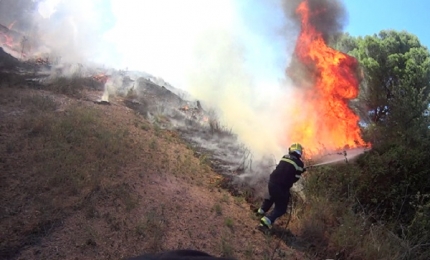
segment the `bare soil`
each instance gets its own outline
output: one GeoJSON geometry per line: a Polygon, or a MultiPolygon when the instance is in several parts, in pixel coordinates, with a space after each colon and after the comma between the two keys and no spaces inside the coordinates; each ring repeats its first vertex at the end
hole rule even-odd
{"type": "MultiPolygon", "coordinates": [[[[245,151],[234,142],[233,134],[220,126],[216,120],[209,121],[210,128],[201,127],[201,122],[207,117],[196,109],[188,109],[188,103],[167,89],[145,80],[138,80],[138,92],[110,98],[108,102],[100,102],[103,92],[103,83],[95,77],[76,75],[72,77],[59,76],[49,81],[39,80],[45,76],[37,72],[51,64],[32,62],[23,63],[11,57],[0,48],[0,186],[0,259],[122,259],[142,254],[174,249],[198,249],[217,256],[232,256],[238,259],[308,259],[305,246],[286,228],[286,224],[295,225],[286,217],[280,219],[272,236],[256,231],[258,220],[250,208],[258,203],[252,189],[243,189],[232,184],[231,172],[242,169],[240,154],[245,151]],[[228,147],[231,151],[215,153],[209,147],[228,147]]],[[[123,78],[127,86],[131,84],[129,79],[123,78]]]]}
{"type": "Polygon", "coordinates": [[[243,196],[233,197],[227,190],[220,188],[223,178],[213,170],[204,158],[195,156],[196,152],[174,131],[161,129],[125,105],[122,98],[111,99],[109,106],[97,104],[93,98],[102,96],[102,91],[84,91],[80,99],[43,90],[30,89],[24,86],[0,88],[0,164],[1,174],[0,255],[2,259],[120,259],[146,253],[179,248],[198,249],[219,256],[233,256],[239,259],[276,259],[305,259],[305,254],[278,241],[277,236],[268,236],[255,230],[258,220],[253,214],[243,196]],[[76,132],[87,136],[75,136],[81,141],[73,148],[74,143],[60,149],[69,149],[66,158],[55,158],[55,153],[46,153],[41,150],[54,148],[73,134],[73,129],[82,128],[85,123],[72,116],[89,116],[88,123],[93,125],[88,132],[76,132]],[[54,126],[56,122],[71,123],[71,133],[66,133],[64,138],[52,139],[52,135],[62,135],[62,129],[47,129],[49,125],[54,126]],[[104,152],[97,135],[107,135],[111,138],[104,152]],[[69,171],[66,167],[73,168],[72,175],[63,176],[64,180],[53,181],[53,177],[69,171]],[[45,165],[57,165],[59,160],[65,163],[51,169],[45,165]],[[70,159],[77,154],[86,158],[70,159]],[[53,172],[42,171],[48,169],[57,170],[53,172]],[[78,180],[73,173],[80,174],[78,180]],[[97,169],[91,172],[91,166],[97,169]]]}

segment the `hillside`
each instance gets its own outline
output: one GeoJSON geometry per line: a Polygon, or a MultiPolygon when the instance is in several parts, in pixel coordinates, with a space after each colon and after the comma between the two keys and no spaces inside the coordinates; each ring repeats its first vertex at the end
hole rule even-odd
{"type": "MultiPolygon", "coordinates": [[[[218,256],[233,256],[239,259],[307,259],[303,244],[284,229],[279,236],[267,236],[255,230],[258,220],[252,213],[246,195],[238,193],[234,197],[225,187],[225,178],[213,170],[230,168],[234,164],[214,154],[194,140],[197,128],[208,137],[220,139],[220,135],[234,136],[213,121],[206,125],[196,124],[201,120],[187,118],[188,107],[184,108],[181,98],[161,86],[153,84],[142,93],[136,93],[141,88],[129,89],[125,95],[110,96],[108,102],[99,102],[105,90],[100,82],[83,74],[42,80],[40,74],[30,73],[27,67],[16,68],[15,60],[12,70],[4,63],[0,83],[0,190],[1,194],[0,231],[0,259],[122,259],[143,253],[182,248],[199,249],[218,256]],[[158,110],[160,102],[169,103],[163,107],[176,107],[179,117],[172,115],[172,109],[158,110]],[[173,123],[186,122],[194,127],[168,128],[173,123]],[[171,98],[179,102],[172,105],[171,98]]],[[[35,63],[26,66],[39,70],[42,65],[35,63]]],[[[280,226],[285,226],[286,217],[279,221],[280,226]]]]}

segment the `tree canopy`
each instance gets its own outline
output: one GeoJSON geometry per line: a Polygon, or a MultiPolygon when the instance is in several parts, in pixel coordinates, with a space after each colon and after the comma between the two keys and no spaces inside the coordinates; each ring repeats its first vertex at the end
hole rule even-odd
{"type": "Polygon", "coordinates": [[[430,94],[430,53],[427,47],[422,45],[416,36],[405,31],[385,30],[373,35],[362,37],[354,37],[345,33],[333,41],[332,47],[356,57],[360,64],[361,74],[360,94],[353,106],[359,113],[362,119],[367,123],[363,131],[366,139],[373,144],[373,149],[359,158],[353,171],[349,170],[348,174],[354,174],[355,195],[361,206],[371,214],[393,223],[401,229],[398,234],[402,234],[415,243],[422,243],[430,241],[430,222],[428,218],[430,214],[430,118],[429,114],[430,94]]]}
{"type": "Polygon", "coordinates": [[[360,91],[359,101],[365,109],[365,113],[361,113],[364,120],[368,122],[396,129],[409,127],[415,124],[423,124],[420,120],[428,108],[430,88],[430,54],[427,47],[423,46],[416,36],[405,31],[385,30],[371,36],[359,37],[355,38],[347,34],[342,35],[334,44],[334,48],[341,50],[357,58],[361,66],[363,76],[360,91]]]}

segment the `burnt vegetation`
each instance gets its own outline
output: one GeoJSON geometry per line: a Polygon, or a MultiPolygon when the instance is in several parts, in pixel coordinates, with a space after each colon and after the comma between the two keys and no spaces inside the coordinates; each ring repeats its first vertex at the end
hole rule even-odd
{"type": "MultiPolygon", "coordinates": [[[[196,247],[226,256],[260,259],[288,259],[299,251],[311,259],[426,259],[430,258],[429,217],[429,121],[428,114],[430,71],[430,55],[414,36],[404,32],[384,31],[377,35],[359,38],[344,35],[331,44],[336,48],[356,56],[364,73],[359,100],[364,106],[355,106],[365,123],[363,129],[364,137],[374,145],[372,150],[361,156],[353,163],[310,169],[299,189],[294,191],[288,214],[279,221],[279,225],[270,236],[257,237],[255,244],[267,243],[263,250],[256,250],[254,244],[240,244],[239,248],[233,247],[232,236],[253,236],[244,218],[257,222],[257,218],[248,214],[260,204],[263,193],[262,186],[277,160],[273,158],[257,162],[229,127],[222,124],[215,112],[196,101],[190,101],[169,85],[159,85],[146,75],[134,76],[125,71],[90,70],[82,66],[52,68],[53,64],[35,60],[23,63],[0,50],[0,153],[0,205],[0,257],[7,259],[33,258],[40,259],[59,259],[73,253],[89,258],[119,258],[145,252],[157,252],[175,247],[196,247]],[[172,229],[181,223],[179,216],[184,211],[193,216],[203,213],[193,212],[193,201],[187,203],[182,199],[190,195],[178,188],[168,204],[157,203],[157,197],[150,199],[151,187],[158,192],[160,183],[167,182],[168,176],[204,188],[215,197],[205,209],[211,221],[219,220],[220,231],[209,224],[203,235],[194,233],[192,229],[181,226],[176,234],[172,229]],[[216,244],[171,244],[174,236],[181,240],[212,242],[219,238],[216,244]],[[242,216],[228,215],[234,205],[242,207],[242,216]],[[70,235],[69,226],[76,228],[76,236],[70,235]],[[390,112],[374,115],[381,107],[390,112]],[[58,237],[58,232],[64,232],[72,238],[58,237]],[[382,62],[392,58],[392,68],[382,62]],[[108,82],[114,82],[115,89],[108,89],[108,82]],[[296,249],[293,254],[285,247],[296,249]],[[114,109],[122,109],[115,116],[114,109]]],[[[175,190],[173,184],[166,190],[175,190]]]]}
{"type": "MultiPolygon", "coordinates": [[[[0,153],[0,190],[1,194],[0,229],[2,233],[0,244],[0,259],[57,259],[77,256],[81,259],[102,258],[120,259],[124,257],[170,249],[191,247],[208,251],[214,254],[239,257],[249,253],[250,240],[247,247],[232,240],[241,237],[252,237],[253,227],[242,229],[238,223],[256,222],[256,219],[242,220],[250,212],[245,202],[254,200],[253,192],[239,185],[222,185],[233,182],[235,175],[249,170],[251,157],[249,150],[237,141],[235,134],[221,123],[214,112],[205,108],[197,101],[187,101],[181,93],[175,93],[170,86],[161,86],[144,76],[132,77],[126,71],[114,71],[109,80],[101,70],[90,70],[80,65],[56,67],[54,63],[42,63],[34,60],[23,63],[2,52],[4,62],[0,72],[5,76],[0,79],[0,153]],[[199,187],[211,195],[205,202],[211,204],[215,200],[212,210],[197,209],[198,214],[193,214],[195,204],[184,191],[193,187],[199,187]],[[188,219],[202,216],[220,222],[220,228],[201,227],[200,220],[189,227],[188,219]],[[161,184],[179,182],[173,186],[192,185],[187,188],[178,188],[173,195],[159,195],[161,184]],[[119,82],[114,90],[106,88],[108,80],[119,82]],[[230,195],[223,187],[235,194],[234,204],[230,195]],[[220,173],[214,177],[213,171],[220,173]],[[244,212],[233,213],[239,209],[244,212]]],[[[259,259],[268,252],[254,248],[252,258],[259,259]]]]}

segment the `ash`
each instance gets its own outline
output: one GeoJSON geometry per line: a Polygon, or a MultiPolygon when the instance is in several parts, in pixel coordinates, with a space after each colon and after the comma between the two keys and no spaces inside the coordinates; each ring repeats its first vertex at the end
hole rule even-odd
{"type": "Polygon", "coordinates": [[[174,87],[167,82],[148,73],[135,71],[120,70],[76,64],[60,63],[61,59],[48,57],[23,60],[15,58],[0,48],[0,74],[11,79],[11,86],[19,81],[20,85],[26,88],[53,90],[59,87],[67,87],[71,89],[67,94],[79,99],[93,102],[99,105],[125,105],[161,129],[177,131],[193,150],[196,157],[205,159],[212,169],[220,175],[222,180],[218,185],[229,189],[232,193],[241,195],[251,192],[259,196],[263,196],[266,185],[264,184],[275,165],[275,158],[268,156],[256,159],[248,148],[238,140],[237,135],[227,126],[222,124],[214,110],[202,102],[193,98],[189,93],[174,87]],[[114,97],[121,100],[120,104],[115,104],[110,101],[114,97]],[[80,92],[74,91],[73,88],[78,88],[80,92]],[[88,93],[82,96],[81,92],[88,93]]]}

